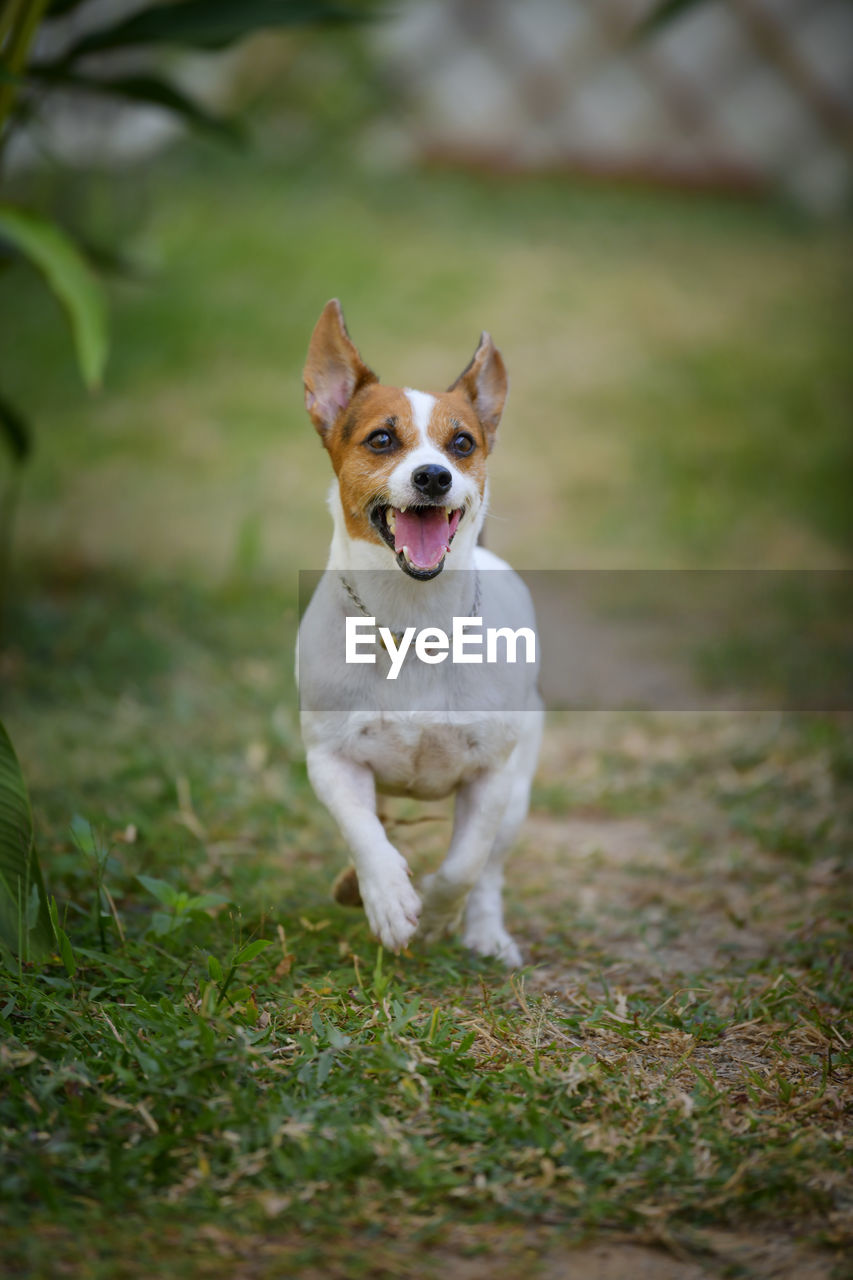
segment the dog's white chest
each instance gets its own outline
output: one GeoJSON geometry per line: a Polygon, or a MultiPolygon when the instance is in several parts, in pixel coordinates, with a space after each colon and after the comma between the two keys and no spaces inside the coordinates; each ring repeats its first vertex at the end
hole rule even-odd
{"type": "Polygon", "coordinates": [[[516,737],[505,722],[481,720],[463,724],[444,722],[424,724],[412,718],[384,716],[376,718],[365,718],[361,724],[352,726],[347,736],[347,755],[353,760],[370,768],[381,791],[391,794],[406,795],[421,799],[432,799],[444,797],[486,769],[498,766],[511,752],[516,737]]]}

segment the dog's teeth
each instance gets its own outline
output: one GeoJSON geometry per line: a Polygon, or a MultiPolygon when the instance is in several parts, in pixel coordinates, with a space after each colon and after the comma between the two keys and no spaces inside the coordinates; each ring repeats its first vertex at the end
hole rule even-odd
{"type": "Polygon", "coordinates": [[[405,513],[407,509],[406,505],[402,506],[398,509],[401,514],[405,513]]]}
{"type": "Polygon", "coordinates": [[[447,507],[445,509],[446,511],[448,523],[451,520],[453,512],[453,508],[447,507]]]}
{"type": "Polygon", "coordinates": [[[393,510],[388,511],[386,518],[387,527],[392,534],[395,532],[396,522],[395,514],[393,510]]]}

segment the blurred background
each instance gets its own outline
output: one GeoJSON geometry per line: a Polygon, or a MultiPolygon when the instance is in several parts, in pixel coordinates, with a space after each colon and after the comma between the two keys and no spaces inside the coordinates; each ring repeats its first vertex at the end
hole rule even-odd
{"type": "MultiPolygon", "coordinates": [[[[393,4],[193,1],[155,5],[105,0],[6,1],[0,19],[3,192],[0,210],[0,394],[4,637],[2,668],[5,710],[31,760],[59,733],[61,713],[113,716],[116,695],[166,704],[164,672],[227,669],[292,701],[286,625],[293,618],[299,569],[323,566],[328,543],[328,461],[303,410],[301,368],[312,327],[327,298],[339,296],[361,354],[387,382],[441,389],[466,365],[482,328],[490,329],[508,364],[512,388],[494,460],[489,545],[523,568],[650,567],[830,568],[848,565],[853,536],[850,327],[850,204],[853,146],[853,10],[845,0],[529,0],[400,0],[393,4]]],[[[203,702],[202,685],[172,706],[178,719],[203,702]]]]}
{"type": "Polygon", "coordinates": [[[32,450],[20,472],[13,567],[68,563],[216,580],[235,568],[284,581],[325,559],[327,463],[302,408],[300,370],[311,328],[326,299],[340,296],[356,343],[385,380],[441,388],[465,365],[484,326],[504,351],[513,384],[496,464],[490,543],[531,567],[682,565],[830,566],[843,561],[850,540],[849,209],[853,131],[853,12],[844,0],[706,0],[700,3],[426,0],[383,5],[134,3],[56,0],[46,7],[27,60],[42,76],[22,79],[3,154],[6,197],[63,226],[90,261],[109,300],[109,356],[98,393],[86,394],[57,302],[11,244],[0,280],[0,389],[31,434],[32,450]],[[170,111],[144,101],[166,87],[176,96],[170,111]],[[145,34],[152,11],[181,22],[145,34]],[[206,10],[206,29],[186,22],[206,10]]]}

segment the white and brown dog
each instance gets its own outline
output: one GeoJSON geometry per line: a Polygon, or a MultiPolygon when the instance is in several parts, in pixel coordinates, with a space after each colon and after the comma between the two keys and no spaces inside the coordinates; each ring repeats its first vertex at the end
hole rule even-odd
{"type": "MultiPolygon", "coordinates": [[[[504,927],[502,909],[503,861],[526,815],[544,718],[533,665],[506,666],[496,676],[472,682],[472,658],[428,668],[431,682],[388,678],[391,657],[380,648],[354,665],[342,665],[342,641],[348,616],[385,625],[387,638],[442,628],[449,635],[454,618],[536,626],[527,589],[510,567],[477,543],[488,501],[487,462],[505,401],[507,381],[502,358],[485,332],[470,364],[446,392],[433,394],[384,386],[362,360],[345,327],[340,304],[335,299],[325,306],[311,338],[304,374],[306,407],[332,461],[336,477],[329,497],[335,530],[326,570],[299,627],[299,675],[302,725],[309,777],[317,795],[336,820],[349,847],[370,928],[383,945],[397,953],[417,934],[430,941],[462,924],[463,942],[473,951],[520,965],[520,950],[504,927]],[[417,894],[404,859],[390,842],[376,812],[376,791],[429,800],[455,793],[455,816],[449,852],[437,873],[426,878],[417,894]]],[[[439,662],[429,647],[418,648],[427,662],[439,662]]]]}

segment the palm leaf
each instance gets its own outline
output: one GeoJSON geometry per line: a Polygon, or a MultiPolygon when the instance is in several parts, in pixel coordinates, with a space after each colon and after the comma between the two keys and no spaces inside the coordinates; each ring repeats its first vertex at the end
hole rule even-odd
{"type": "Polygon", "coordinates": [[[67,313],[75,344],[78,363],[84,382],[91,388],[100,384],[107,353],[107,324],[104,300],[96,279],[72,241],[53,223],[30,212],[3,206],[0,210],[0,236],[40,270],[67,313]]]}
{"type": "Polygon", "coordinates": [[[60,18],[87,2],[87,0],[49,0],[47,14],[47,18],[60,18]]]}
{"type": "Polygon", "coordinates": [[[0,721],[0,939],[15,953],[27,960],[50,950],[52,937],[45,888],[34,844],[32,816],[25,780],[7,732],[0,721]]]}
{"type": "Polygon", "coordinates": [[[29,70],[28,79],[34,82],[123,99],[134,104],[153,105],[180,116],[187,124],[229,143],[236,144],[244,140],[245,132],[240,122],[210,112],[168,81],[152,74],[139,74],[105,78],[65,70],[61,64],[55,67],[37,66],[29,70]]]}
{"type": "Polygon", "coordinates": [[[0,431],[5,437],[9,448],[16,462],[21,463],[25,461],[31,450],[31,432],[28,424],[21,414],[10,402],[0,395],[0,431]]]}
{"type": "Polygon", "coordinates": [[[179,2],[152,6],[113,25],[90,33],[77,42],[63,58],[67,65],[93,52],[139,45],[170,44],[207,48],[221,48],[259,29],[293,26],[339,24],[356,22],[370,16],[372,4],[336,3],[331,0],[179,0],[179,2]]]}

